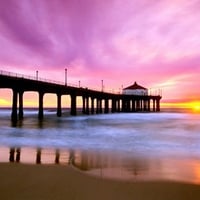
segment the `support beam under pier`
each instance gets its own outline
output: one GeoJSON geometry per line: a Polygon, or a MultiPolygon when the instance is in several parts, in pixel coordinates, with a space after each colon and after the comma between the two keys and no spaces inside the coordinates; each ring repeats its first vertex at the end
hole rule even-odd
{"type": "Polygon", "coordinates": [[[116,99],[112,99],[112,110],[111,108],[112,113],[115,113],[116,111],[116,99]]]}
{"type": "Polygon", "coordinates": [[[89,112],[89,97],[86,97],[86,113],[88,116],[89,112]]]}
{"type": "Polygon", "coordinates": [[[38,117],[39,119],[43,119],[44,114],[43,107],[43,99],[44,93],[43,92],[39,92],[39,108],[38,117]]]}
{"type": "Polygon", "coordinates": [[[153,99],[153,112],[155,112],[156,111],[155,106],[155,99],[153,99]]]}
{"type": "Polygon", "coordinates": [[[77,114],[76,105],[76,95],[75,94],[71,94],[71,110],[70,114],[74,116],[77,114]]]}
{"type": "Polygon", "coordinates": [[[95,98],[91,97],[91,114],[94,114],[94,99],[95,98]]]}
{"type": "Polygon", "coordinates": [[[147,108],[150,113],[151,109],[150,106],[151,108],[150,103],[150,99],[148,99],[148,108],[147,108]]]}
{"type": "Polygon", "coordinates": [[[109,103],[108,99],[105,99],[105,106],[104,113],[109,113],[109,103]]]}
{"type": "Polygon", "coordinates": [[[61,94],[57,94],[57,116],[60,117],[62,116],[62,112],[61,103],[61,94]]]}
{"type": "Polygon", "coordinates": [[[12,109],[11,118],[12,122],[17,122],[18,117],[17,114],[17,105],[18,97],[17,99],[18,95],[18,93],[14,88],[13,90],[13,94],[12,109]]]}
{"type": "Polygon", "coordinates": [[[103,114],[101,113],[103,113],[102,106],[102,99],[99,99],[99,113],[103,114]]]}
{"type": "Polygon", "coordinates": [[[160,99],[157,99],[156,102],[156,111],[159,112],[160,110],[160,99]]]}
{"type": "Polygon", "coordinates": [[[86,100],[85,96],[82,96],[82,113],[85,114],[86,113],[85,104],[85,98],[86,100]]]}
{"type": "Polygon", "coordinates": [[[19,119],[23,119],[23,91],[20,91],[19,94],[19,119]]]}
{"type": "Polygon", "coordinates": [[[136,102],[135,104],[135,99],[132,99],[132,112],[135,112],[136,110],[136,105],[135,107],[136,102]]]}

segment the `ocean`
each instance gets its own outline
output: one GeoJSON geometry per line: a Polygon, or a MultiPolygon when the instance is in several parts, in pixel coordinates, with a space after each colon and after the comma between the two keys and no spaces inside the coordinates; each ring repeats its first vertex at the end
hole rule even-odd
{"type": "Polygon", "coordinates": [[[0,109],[0,162],[17,162],[29,164],[55,164],[70,165],[85,173],[103,178],[109,178],[129,181],[168,180],[179,181],[184,182],[200,184],[200,114],[177,110],[154,113],[123,113],[107,114],[70,116],[65,112],[62,117],[56,117],[56,109],[46,109],[44,113],[44,120],[38,120],[37,115],[38,110],[32,109],[24,109],[24,119],[13,126],[10,120],[10,109],[0,109]]]}

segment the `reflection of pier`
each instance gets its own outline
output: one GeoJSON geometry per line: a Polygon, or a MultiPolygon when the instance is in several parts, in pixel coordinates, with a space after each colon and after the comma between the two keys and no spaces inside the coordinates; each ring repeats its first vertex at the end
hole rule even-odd
{"type": "Polygon", "coordinates": [[[27,162],[38,164],[48,164],[46,163],[53,164],[74,164],[75,158],[74,151],[66,151],[68,150],[63,151],[58,149],[45,149],[39,148],[35,149],[23,148],[17,148],[13,147],[9,149],[9,160],[7,161],[14,162],[18,162],[16,163],[22,162],[26,163],[27,162]]]}
{"type": "Polygon", "coordinates": [[[27,164],[25,163],[34,164],[57,164],[66,166],[69,165],[73,166],[76,168],[89,174],[104,178],[111,178],[125,180],[168,180],[181,181],[191,183],[200,184],[199,169],[199,160],[194,158],[190,159],[180,159],[175,158],[163,159],[157,159],[137,157],[129,157],[110,154],[104,154],[92,152],[73,150],[40,149],[34,149],[22,147],[23,148],[16,148],[0,147],[0,163],[12,162],[27,164]]]}
{"type": "Polygon", "coordinates": [[[61,117],[62,113],[61,99],[63,95],[69,95],[71,99],[70,112],[71,115],[77,115],[77,97],[82,97],[82,113],[85,114],[103,113],[116,112],[131,112],[144,111],[151,112],[160,111],[160,102],[161,96],[159,95],[155,96],[151,95],[135,95],[117,94],[100,91],[93,90],[86,88],[70,86],[65,84],[60,83],[56,83],[51,81],[40,79],[37,77],[30,77],[13,73],[1,71],[0,78],[0,88],[9,88],[13,91],[12,106],[11,120],[15,122],[19,119],[23,119],[23,96],[25,92],[37,92],[38,94],[39,109],[38,114],[39,119],[43,119],[44,112],[43,99],[45,94],[49,93],[56,94],[57,98],[57,116],[61,117]]]}
{"type": "Polygon", "coordinates": [[[71,150],[47,149],[43,149],[39,148],[28,151],[28,148],[16,148],[12,147],[9,151],[9,162],[26,163],[31,158],[30,162],[37,164],[51,164],[70,165],[75,167],[82,171],[90,172],[94,172],[98,176],[104,176],[106,173],[106,176],[119,176],[119,174],[114,174],[117,172],[122,172],[130,175],[133,177],[143,174],[148,170],[148,166],[147,162],[141,159],[133,159],[129,160],[121,159],[115,156],[107,154],[103,154],[95,152],[79,151],[71,150]]]}
{"type": "Polygon", "coordinates": [[[9,161],[12,162],[20,162],[20,155],[21,153],[20,150],[21,152],[20,148],[16,148],[15,150],[15,148],[11,148],[10,151],[9,161]]]}

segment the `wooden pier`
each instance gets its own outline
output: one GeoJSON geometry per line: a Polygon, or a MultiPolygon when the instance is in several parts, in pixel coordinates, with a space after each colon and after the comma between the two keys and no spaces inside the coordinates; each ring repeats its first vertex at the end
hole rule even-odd
{"type": "Polygon", "coordinates": [[[44,115],[43,96],[47,93],[57,94],[57,115],[59,118],[62,114],[61,99],[62,95],[70,95],[71,103],[69,106],[70,108],[70,114],[75,116],[77,113],[77,97],[82,97],[82,110],[83,114],[92,114],[123,112],[156,112],[160,111],[160,103],[161,95],[131,95],[111,93],[107,92],[94,90],[86,88],[72,86],[61,83],[56,82],[43,79],[38,79],[38,77],[33,77],[2,71],[0,71],[0,88],[11,89],[13,94],[12,101],[12,105],[11,120],[15,122],[19,119],[23,119],[24,115],[23,110],[23,94],[26,92],[37,92],[39,95],[38,101],[39,103],[38,114],[38,118],[41,119],[45,116],[44,115]]]}

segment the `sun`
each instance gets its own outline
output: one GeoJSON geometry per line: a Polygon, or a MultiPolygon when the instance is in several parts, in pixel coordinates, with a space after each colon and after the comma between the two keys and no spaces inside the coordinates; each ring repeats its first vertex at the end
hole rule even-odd
{"type": "Polygon", "coordinates": [[[191,108],[192,108],[194,112],[200,112],[200,102],[192,102],[191,104],[191,108]]]}
{"type": "Polygon", "coordinates": [[[200,105],[195,105],[194,108],[196,110],[200,110],[200,105]]]}

